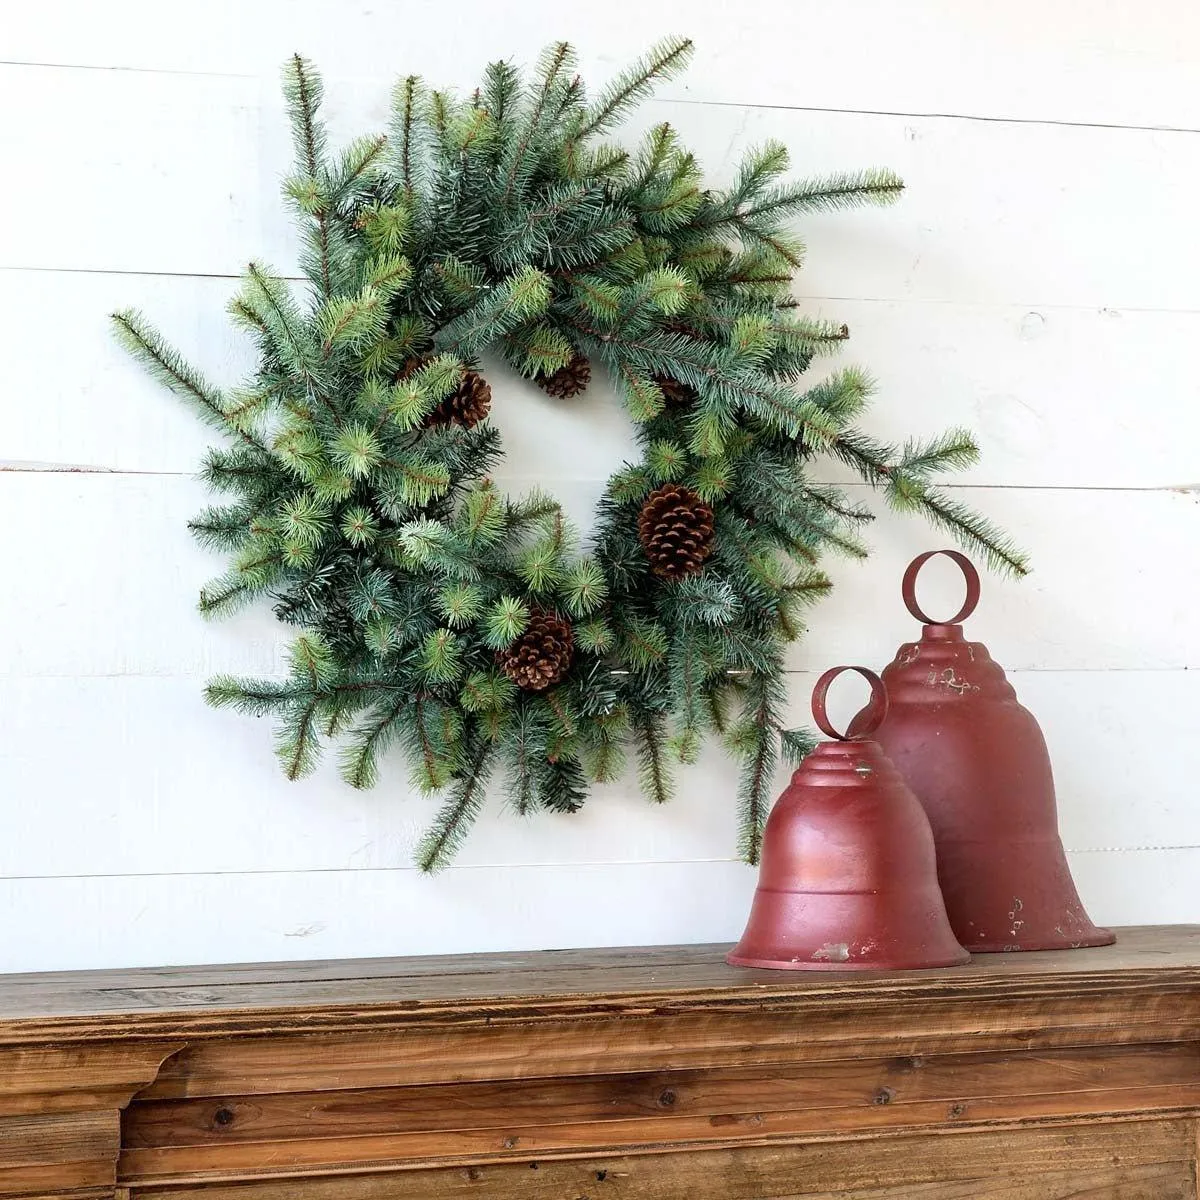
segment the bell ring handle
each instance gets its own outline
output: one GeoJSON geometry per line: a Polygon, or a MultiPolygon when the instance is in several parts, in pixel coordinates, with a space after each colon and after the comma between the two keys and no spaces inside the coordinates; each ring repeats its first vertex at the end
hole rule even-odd
{"type": "Polygon", "coordinates": [[[837,741],[861,740],[868,737],[877,730],[887,716],[889,702],[885,686],[879,675],[865,667],[857,666],[838,666],[826,671],[819,679],[814,689],[812,700],[812,714],[819,729],[829,737],[837,741]],[[852,737],[837,731],[828,718],[826,707],[827,694],[834,680],[847,671],[855,671],[869,683],[871,690],[871,698],[866,714],[864,727],[852,737]]]}
{"type": "Polygon", "coordinates": [[[935,550],[921,554],[910,563],[903,578],[902,594],[905,605],[912,616],[926,625],[956,625],[966,620],[974,611],[980,599],[980,580],[977,570],[967,556],[955,550],[935,550]],[[947,557],[956,563],[962,571],[966,581],[966,595],[962,606],[956,615],[946,620],[934,620],[921,609],[916,597],[916,582],[921,569],[930,559],[939,555],[947,557]]]}

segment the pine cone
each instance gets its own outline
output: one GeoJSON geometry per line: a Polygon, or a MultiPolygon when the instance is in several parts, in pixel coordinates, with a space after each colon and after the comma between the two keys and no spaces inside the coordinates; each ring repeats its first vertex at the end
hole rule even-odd
{"type": "Polygon", "coordinates": [[[425,418],[425,427],[458,425],[466,429],[473,428],[487,416],[491,406],[492,395],[490,386],[480,374],[472,370],[466,370],[458,388],[439,403],[425,418]]]}
{"type": "Polygon", "coordinates": [[[581,354],[575,353],[570,361],[564,366],[549,374],[539,373],[534,376],[534,382],[549,395],[556,398],[571,398],[585,391],[590,380],[591,370],[589,360],[581,354]]]}
{"type": "Polygon", "coordinates": [[[562,680],[570,667],[573,657],[574,638],[572,626],[552,612],[534,610],[524,633],[505,650],[497,653],[497,661],[504,673],[521,688],[529,691],[540,692],[562,680]]]}
{"type": "Polygon", "coordinates": [[[711,553],[714,529],[713,510],[696,492],[682,485],[668,483],[653,491],[644,502],[638,521],[639,538],[655,575],[675,582],[699,571],[711,553]]]}
{"type": "Polygon", "coordinates": [[[667,406],[677,408],[686,408],[696,401],[698,394],[696,389],[687,384],[666,376],[657,375],[652,377],[653,381],[662,392],[667,406]]]}

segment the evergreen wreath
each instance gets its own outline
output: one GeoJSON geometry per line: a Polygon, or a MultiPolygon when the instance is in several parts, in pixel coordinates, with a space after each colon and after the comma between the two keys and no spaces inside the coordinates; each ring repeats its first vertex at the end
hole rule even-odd
{"type": "Polygon", "coordinates": [[[550,46],[528,80],[507,62],[491,63],[478,90],[462,100],[406,77],[395,89],[390,131],[327,152],[318,72],[297,55],[283,71],[297,165],[283,187],[303,229],[303,290],[252,263],[229,312],[257,343],[261,366],[247,385],[223,392],[204,380],[137,311],[113,314],[123,344],[230,441],[205,459],[202,478],[232,501],[203,511],[189,526],[204,545],[233,553],[232,568],[201,590],[200,611],[216,617],[268,595],[280,620],[299,627],[287,678],[211,680],[208,702],[278,719],[278,757],[291,780],[315,767],[323,739],[341,739],[340,771],[355,788],[374,785],[382,752],[397,743],[407,754],[416,788],[446,797],[417,854],[424,870],[448,863],[480,810],[489,776],[498,769],[517,813],[577,811],[593,782],[617,778],[631,747],[648,798],[670,799],[673,762],[694,762],[705,734],[717,734],[741,763],[739,853],[755,863],[779,752],[796,761],[812,745],[806,731],[782,729],[785,644],[803,632],[800,613],[831,587],[817,564],[826,548],[864,555],[854,530],[871,513],[806,474],[816,454],[845,461],[898,509],[920,511],[998,568],[1022,573],[1024,562],[999,530],[930,485],[933,474],[973,462],[977,447],[961,429],[896,450],[853,428],[871,389],[864,373],[848,367],[809,387],[800,381],[815,358],[838,350],[847,328],[801,316],[789,292],[802,247],[786,225],[795,215],[896,200],[903,183],[883,169],[786,183],[787,149],[773,142],[747,156],[730,188],[710,189],[671,125],[658,124],[635,151],[602,140],[652,88],[687,64],[692,42],[669,39],[589,99],[567,43],[550,46]],[[594,364],[613,376],[636,428],[642,456],[609,479],[586,553],[552,495],[506,498],[488,477],[503,452],[479,358],[488,350],[556,398],[585,389],[594,364]]]}

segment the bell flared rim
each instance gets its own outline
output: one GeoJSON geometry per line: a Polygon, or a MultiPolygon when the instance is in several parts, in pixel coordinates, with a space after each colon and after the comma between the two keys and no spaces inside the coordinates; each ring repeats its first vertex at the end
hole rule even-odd
{"type": "Polygon", "coordinates": [[[860,959],[842,962],[789,957],[785,958],[760,957],[738,953],[736,947],[725,956],[726,963],[731,966],[754,969],[826,972],[875,972],[886,973],[890,971],[957,968],[971,961],[971,954],[959,946],[957,954],[947,950],[944,955],[913,958],[904,958],[900,956],[882,957],[877,960],[860,959]]]}
{"type": "Polygon", "coordinates": [[[1079,936],[1038,936],[1006,942],[999,941],[977,944],[970,947],[970,954],[1033,953],[1104,947],[1115,944],[1118,940],[1115,931],[1095,925],[1089,932],[1079,936]]]}

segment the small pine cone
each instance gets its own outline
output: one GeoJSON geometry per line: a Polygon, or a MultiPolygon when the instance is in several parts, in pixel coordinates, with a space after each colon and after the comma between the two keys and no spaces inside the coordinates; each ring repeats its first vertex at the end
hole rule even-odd
{"type": "Polygon", "coordinates": [[[714,530],[714,515],[712,509],[696,492],[682,485],[668,483],[654,490],[644,502],[638,521],[639,538],[654,574],[673,582],[698,572],[711,554],[714,530]]]}
{"type": "Polygon", "coordinates": [[[666,376],[657,375],[652,377],[654,382],[662,391],[667,407],[680,409],[688,407],[695,402],[699,395],[696,389],[687,384],[666,376]]]}
{"type": "Polygon", "coordinates": [[[540,692],[561,681],[567,673],[573,659],[574,637],[572,626],[553,613],[537,610],[532,613],[526,631],[505,650],[497,653],[497,661],[504,673],[521,688],[529,691],[540,692]]]}
{"type": "Polygon", "coordinates": [[[589,384],[591,371],[589,360],[581,354],[575,353],[570,361],[564,366],[549,374],[539,373],[534,376],[534,382],[549,395],[556,398],[571,398],[584,392],[589,384]]]}
{"type": "Polygon", "coordinates": [[[480,374],[472,370],[466,370],[458,388],[439,403],[425,418],[425,427],[457,425],[467,429],[473,428],[487,416],[490,410],[492,397],[490,385],[480,374]]]}

